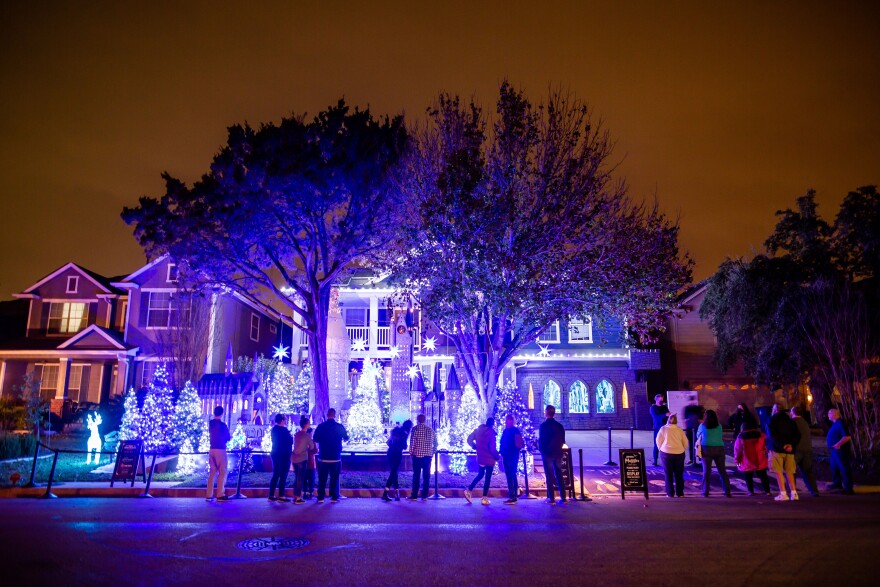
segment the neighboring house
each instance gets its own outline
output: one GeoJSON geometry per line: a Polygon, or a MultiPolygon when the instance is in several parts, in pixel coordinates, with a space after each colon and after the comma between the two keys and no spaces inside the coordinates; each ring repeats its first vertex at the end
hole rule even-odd
{"type": "MultiPolygon", "coordinates": [[[[522,348],[504,370],[504,378],[515,381],[536,422],[542,420],[545,405],[552,402],[557,408],[557,419],[570,429],[598,429],[612,427],[650,427],[645,373],[660,369],[660,354],[656,351],[643,351],[629,348],[625,343],[618,324],[609,324],[600,329],[589,322],[573,320],[555,323],[534,342],[522,348]]],[[[351,347],[351,368],[358,368],[364,359],[375,359],[385,366],[388,384],[394,403],[394,388],[403,381],[409,387],[409,378],[402,379],[394,374],[392,366],[398,343],[397,324],[406,323],[412,342],[411,364],[420,368],[427,392],[432,392],[432,381],[439,380],[441,391],[445,392],[452,365],[462,386],[466,380],[455,346],[415,307],[401,307],[395,303],[394,289],[386,282],[365,273],[346,280],[339,285],[339,303],[351,347]]],[[[427,393],[413,392],[409,417],[426,408],[427,393]]],[[[446,394],[444,410],[454,412],[460,399],[460,390],[446,394]]],[[[351,385],[356,388],[356,372],[351,385]]]]}
{"type": "Polygon", "coordinates": [[[174,365],[176,345],[187,343],[194,349],[189,353],[204,357],[205,365],[196,372],[223,373],[231,371],[230,357],[270,355],[279,338],[281,317],[271,309],[237,293],[215,291],[204,297],[205,317],[193,330],[180,325],[191,324],[192,305],[180,303],[185,298],[178,287],[176,266],[166,257],[160,257],[127,276],[107,278],[73,263],[61,267],[14,297],[30,302],[25,331],[0,341],[0,395],[11,395],[26,373],[32,373],[40,382],[41,394],[52,403],[52,411],[59,414],[68,402],[104,402],[113,394],[121,394],[130,387],[140,388],[148,385],[156,366],[163,362],[174,365]]]}
{"type": "Polygon", "coordinates": [[[706,408],[715,410],[723,424],[736,409],[737,403],[744,402],[752,408],[772,405],[774,399],[768,388],[756,385],[753,378],[745,373],[742,363],[738,362],[724,373],[714,365],[713,358],[716,347],[716,340],[707,323],[700,318],[699,310],[706,293],[707,283],[704,281],[692,287],[680,296],[678,307],[667,321],[667,327],[662,338],[661,350],[663,361],[662,379],[655,386],[657,391],[678,390],[693,390],[698,392],[700,404],[706,408]]]}

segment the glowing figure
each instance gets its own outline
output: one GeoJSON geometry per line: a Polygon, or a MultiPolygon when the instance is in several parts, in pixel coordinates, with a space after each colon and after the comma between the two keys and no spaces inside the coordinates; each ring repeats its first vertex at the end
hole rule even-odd
{"type": "Polygon", "coordinates": [[[100,452],[102,448],[103,442],[98,430],[98,426],[102,423],[102,419],[99,413],[94,416],[91,414],[87,414],[87,425],[90,431],[90,435],[87,446],[87,464],[91,464],[92,455],[94,454],[94,461],[97,465],[100,461],[100,452]]]}

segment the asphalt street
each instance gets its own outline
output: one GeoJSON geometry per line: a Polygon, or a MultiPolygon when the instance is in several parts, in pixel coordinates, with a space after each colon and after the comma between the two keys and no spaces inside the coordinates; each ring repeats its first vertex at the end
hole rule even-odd
{"type": "Polygon", "coordinates": [[[880,495],[803,497],[799,502],[777,503],[763,497],[649,499],[633,495],[622,501],[611,497],[553,507],[537,500],[506,507],[497,499],[490,506],[466,505],[463,499],[385,504],[377,499],[346,499],[338,503],[278,504],[255,498],[225,503],[209,503],[197,498],[135,498],[0,499],[2,580],[5,585],[349,585],[692,585],[876,585],[880,536],[880,495]]]}

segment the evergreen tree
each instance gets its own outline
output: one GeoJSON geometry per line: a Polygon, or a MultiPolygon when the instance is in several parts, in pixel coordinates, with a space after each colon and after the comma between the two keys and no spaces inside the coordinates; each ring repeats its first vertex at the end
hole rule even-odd
{"type": "Polygon", "coordinates": [[[293,408],[294,388],[295,386],[294,381],[286,366],[279,362],[272,371],[267,380],[267,401],[268,413],[270,420],[278,413],[286,414],[290,413],[293,408]]]}
{"type": "Polygon", "coordinates": [[[197,468],[197,455],[191,454],[184,454],[193,452],[192,443],[188,437],[184,440],[180,450],[181,454],[178,457],[178,462],[176,471],[180,474],[187,476],[193,474],[197,468]]]}
{"type": "Polygon", "coordinates": [[[150,384],[141,414],[139,430],[147,451],[167,451],[171,449],[173,444],[174,406],[172,398],[172,391],[169,384],[167,368],[163,365],[159,365],[150,384]]]}
{"type": "MultiPolygon", "coordinates": [[[[495,425],[499,440],[505,426],[505,420],[508,415],[512,415],[523,437],[527,451],[526,460],[531,473],[533,459],[531,453],[537,449],[537,436],[536,429],[530,417],[531,413],[513,381],[507,380],[501,388],[496,406],[495,425]]],[[[523,472],[522,460],[519,460],[518,471],[523,472]]]]}
{"type": "Polygon", "coordinates": [[[233,450],[244,449],[240,457],[244,459],[243,470],[246,472],[252,472],[254,469],[251,451],[247,444],[247,438],[244,432],[243,427],[241,422],[238,422],[230,439],[227,444],[227,450],[233,450]]]}
{"type": "Polygon", "coordinates": [[[312,369],[310,363],[304,362],[300,371],[296,378],[292,392],[292,408],[291,413],[303,415],[309,413],[309,399],[312,382],[312,369]]]}
{"type": "MultiPolygon", "coordinates": [[[[461,403],[453,425],[450,431],[450,450],[471,450],[467,443],[467,438],[484,420],[482,410],[483,406],[477,397],[473,387],[467,383],[462,394],[461,403]]],[[[467,473],[466,455],[453,455],[450,461],[450,469],[453,473],[462,475],[467,473]]]]}
{"type": "Polygon", "coordinates": [[[182,447],[185,441],[189,440],[191,446],[198,443],[204,423],[201,411],[201,401],[196,390],[191,381],[187,381],[180,393],[174,410],[173,433],[173,442],[176,447],[182,447]]]}
{"type": "Polygon", "coordinates": [[[138,406],[136,393],[131,387],[125,395],[123,409],[123,414],[119,430],[119,441],[129,440],[133,439],[140,438],[140,433],[139,429],[141,416],[140,410],[138,406]]]}
{"type": "Polygon", "coordinates": [[[349,413],[347,421],[347,430],[352,442],[356,444],[368,444],[384,436],[384,428],[382,422],[382,414],[378,404],[379,392],[379,381],[383,378],[381,370],[369,360],[365,365],[356,390],[354,404],[349,413]]]}

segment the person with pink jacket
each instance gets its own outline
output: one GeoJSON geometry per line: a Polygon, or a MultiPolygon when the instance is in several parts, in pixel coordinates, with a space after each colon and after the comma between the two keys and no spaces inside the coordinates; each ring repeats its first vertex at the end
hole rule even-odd
{"type": "Polygon", "coordinates": [[[770,483],[767,471],[768,465],[766,438],[764,434],[757,428],[755,422],[745,421],[742,425],[742,432],[737,436],[734,446],[734,456],[737,467],[744,475],[749,495],[755,495],[753,478],[756,472],[760,479],[765,494],[770,496],[770,483]]]}

